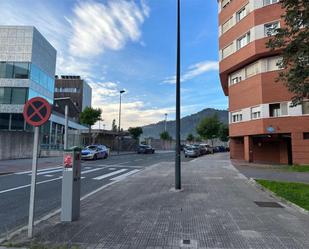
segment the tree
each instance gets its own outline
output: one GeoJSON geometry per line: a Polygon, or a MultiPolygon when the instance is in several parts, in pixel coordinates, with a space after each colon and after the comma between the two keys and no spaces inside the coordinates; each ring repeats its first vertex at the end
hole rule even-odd
{"type": "Polygon", "coordinates": [[[165,141],[170,140],[172,139],[168,132],[166,131],[165,131],[161,133],[160,136],[161,140],[165,141]]]}
{"type": "Polygon", "coordinates": [[[95,124],[97,121],[102,120],[101,118],[102,110],[99,108],[96,109],[91,107],[86,107],[80,114],[80,122],[83,124],[88,125],[89,129],[89,139],[91,139],[91,126],[95,124]]]}
{"type": "Polygon", "coordinates": [[[143,132],[143,129],[140,127],[130,127],[128,130],[128,131],[135,140],[138,140],[140,136],[143,132]]]}
{"type": "Polygon", "coordinates": [[[301,103],[304,99],[309,98],[309,7],[308,0],[280,0],[282,7],[286,10],[285,13],[282,17],[284,20],[286,25],[281,28],[274,29],[275,35],[267,42],[266,46],[272,50],[278,49],[282,50],[282,54],[283,60],[278,64],[284,70],[280,72],[276,82],[282,82],[294,95],[292,99],[292,105],[295,106],[301,103]]]}
{"type": "Polygon", "coordinates": [[[186,140],[191,143],[192,142],[195,140],[195,136],[194,138],[193,134],[190,133],[190,135],[189,133],[186,140]]]}
{"type": "Polygon", "coordinates": [[[228,125],[224,124],[221,123],[221,125],[218,133],[218,137],[219,137],[221,141],[226,142],[229,140],[229,130],[228,125]]]}
{"type": "Polygon", "coordinates": [[[117,120],[113,119],[112,124],[112,130],[113,132],[117,132],[117,128],[116,121],[117,120]]]}
{"type": "Polygon", "coordinates": [[[218,137],[219,132],[221,124],[221,123],[219,120],[217,115],[213,115],[212,117],[207,117],[201,120],[196,129],[197,133],[204,139],[212,139],[218,137]]]}

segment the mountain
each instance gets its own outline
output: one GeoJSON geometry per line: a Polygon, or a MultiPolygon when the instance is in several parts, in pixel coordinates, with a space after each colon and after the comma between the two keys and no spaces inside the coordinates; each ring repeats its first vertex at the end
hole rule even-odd
{"type": "MultiPolygon", "coordinates": [[[[225,124],[228,124],[228,111],[224,110],[219,110],[211,108],[207,108],[197,113],[187,116],[183,117],[181,120],[181,138],[184,139],[191,133],[195,136],[197,135],[196,131],[196,127],[203,118],[212,116],[215,114],[217,114],[220,121],[225,124]]],[[[142,127],[143,129],[143,135],[141,136],[145,137],[160,138],[160,132],[161,134],[164,130],[164,121],[157,122],[159,123],[147,125],[142,127]]],[[[167,124],[167,130],[170,135],[174,137],[175,137],[175,132],[176,122],[174,121],[168,121],[167,124]]]]}

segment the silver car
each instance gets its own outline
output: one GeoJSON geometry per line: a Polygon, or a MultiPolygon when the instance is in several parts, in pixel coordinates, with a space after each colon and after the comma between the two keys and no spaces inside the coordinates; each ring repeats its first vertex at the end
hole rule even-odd
{"type": "Polygon", "coordinates": [[[198,147],[194,146],[188,146],[184,148],[184,153],[185,157],[199,157],[200,155],[200,149],[198,147]]]}

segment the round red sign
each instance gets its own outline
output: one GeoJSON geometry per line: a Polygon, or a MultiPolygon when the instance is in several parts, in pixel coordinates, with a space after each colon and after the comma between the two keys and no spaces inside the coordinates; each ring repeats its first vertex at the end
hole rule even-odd
{"type": "Polygon", "coordinates": [[[48,121],[51,115],[51,107],[47,100],[38,96],[27,101],[24,107],[23,115],[25,119],[26,122],[30,125],[37,127],[42,125],[48,121]]]}

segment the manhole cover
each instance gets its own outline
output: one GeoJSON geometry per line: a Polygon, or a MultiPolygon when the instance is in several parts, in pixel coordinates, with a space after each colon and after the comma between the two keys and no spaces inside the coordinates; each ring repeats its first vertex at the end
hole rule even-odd
{"type": "Polygon", "coordinates": [[[255,204],[260,207],[264,207],[277,208],[283,208],[283,206],[276,202],[265,202],[255,201],[255,204]]]}
{"type": "Polygon", "coordinates": [[[180,246],[182,248],[189,248],[194,249],[192,248],[197,248],[197,242],[196,240],[184,239],[182,241],[181,239],[180,246]]]}

